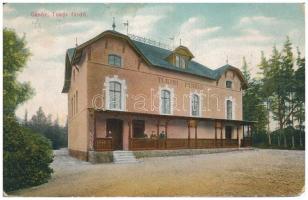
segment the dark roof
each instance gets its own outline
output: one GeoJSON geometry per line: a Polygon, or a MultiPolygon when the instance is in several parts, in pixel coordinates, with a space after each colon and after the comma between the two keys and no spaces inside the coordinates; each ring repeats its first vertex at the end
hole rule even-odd
{"type": "Polygon", "coordinates": [[[187,66],[185,69],[177,67],[174,65],[170,63],[165,60],[172,52],[172,51],[154,46],[140,42],[132,40],[132,41],[138,49],[149,62],[154,66],[172,70],[177,71],[184,72],[196,75],[205,77],[211,79],[215,79],[215,75],[214,71],[205,66],[198,63],[194,61],[188,61],[187,66]]]}
{"type": "Polygon", "coordinates": [[[78,62],[81,56],[82,51],[85,47],[103,37],[108,34],[120,37],[127,40],[134,48],[145,60],[149,64],[153,66],[163,68],[169,70],[190,74],[202,77],[213,80],[218,80],[223,73],[227,70],[232,70],[238,73],[243,83],[242,85],[244,89],[248,86],[240,70],[239,69],[228,64],[221,67],[215,70],[213,70],[199,63],[192,60],[189,60],[185,69],[177,67],[167,61],[166,59],[172,52],[172,51],[155,46],[147,44],[137,41],[131,39],[127,36],[118,32],[109,30],[102,33],[88,41],[74,48],[67,49],[66,56],[65,82],[62,92],[64,93],[68,92],[70,85],[71,71],[72,65],[78,62]]]}

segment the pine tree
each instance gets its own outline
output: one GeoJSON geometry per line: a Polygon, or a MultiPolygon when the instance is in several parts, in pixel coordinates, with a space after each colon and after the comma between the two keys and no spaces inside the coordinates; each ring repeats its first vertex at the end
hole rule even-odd
{"type": "Polygon", "coordinates": [[[28,124],[28,112],[26,108],[24,118],[24,125],[27,126],[28,124]]]}
{"type": "Polygon", "coordinates": [[[245,79],[248,83],[250,79],[250,74],[248,68],[247,61],[246,63],[246,59],[244,56],[243,58],[242,71],[245,79]]]}

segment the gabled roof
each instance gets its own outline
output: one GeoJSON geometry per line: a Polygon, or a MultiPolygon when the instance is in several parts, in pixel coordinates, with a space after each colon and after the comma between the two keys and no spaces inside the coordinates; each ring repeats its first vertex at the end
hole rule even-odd
{"type": "Polygon", "coordinates": [[[67,49],[66,55],[65,80],[64,86],[62,92],[64,93],[68,92],[70,86],[71,72],[72,66],[80,60],[83,49],[106,35],[110,35],[121,38],[127,41],[133,48],[145,61],[149,65],[169,70],[190,74],[209,79],[214,80],[218,80],[221,76],[227,70],[232,70],[238,74],[242,82],[242,87],[245,89],[247,86],[246,80],[244,79],[243,75],[239,69],[228,64],[217,69],[213,70],[199,63],[192,60],[189,60],[185,69],[177,67],[166,60],[166,59],[173,51],[154,46],[130,39],[128,36],[115,31],[107,30],[99,35],[84,43],[74,48],[67,49]]]}
{"type": "Polygon", "coordinates": [[[157,67],[163,68],[175,71],[187,73],[203,77],[210,79],[215,79],[214,76],[214,71],[209,68],[194,61],[188,61],[187,66],[185,69],[177,67],[174,65],[168,62],[165,58],[169,56],[172,52],[172,51],[154,46],[140,42],[132,40],[132,41],[138,49],[149,62],[153,65],[157,67]]]}

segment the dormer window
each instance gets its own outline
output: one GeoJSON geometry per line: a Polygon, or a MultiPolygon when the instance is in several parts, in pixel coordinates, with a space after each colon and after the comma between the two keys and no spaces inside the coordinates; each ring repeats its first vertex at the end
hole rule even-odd
{"type": "Polygon", "coordinates": [[[232,89],[232,81],[226,81],[226,88],[232,89]]]}
{"type": "Polygon", "coordinates": [[[181,68],[186,68],[186,62],[187,62],[185,58],[184,57],[179,55],[175,55],[176,59],[175,66],[181,68]]]}
{"type": "Polygon", "coordinates": [[[111,54],[108,56],[108,64],[111,65],[119,67],[121,67],[121,57],[117,55],[111,54]]]}

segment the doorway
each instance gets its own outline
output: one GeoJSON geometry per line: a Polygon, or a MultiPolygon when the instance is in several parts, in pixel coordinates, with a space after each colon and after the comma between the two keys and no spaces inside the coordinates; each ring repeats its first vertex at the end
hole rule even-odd
{"type": "Polygon", "coordinates": [[[117,119],[107,119],[107,125],[106,132],[107,130],[107,135],[111,135],[112,139],[112,146],[113,150],[122,150],[123,148],[123,120],[117,119]]]}
{"type": "Polygon", "coordinates": [[[232,126],[226,126],[225,129],[225,139],[232,139],[232,126]]]}

